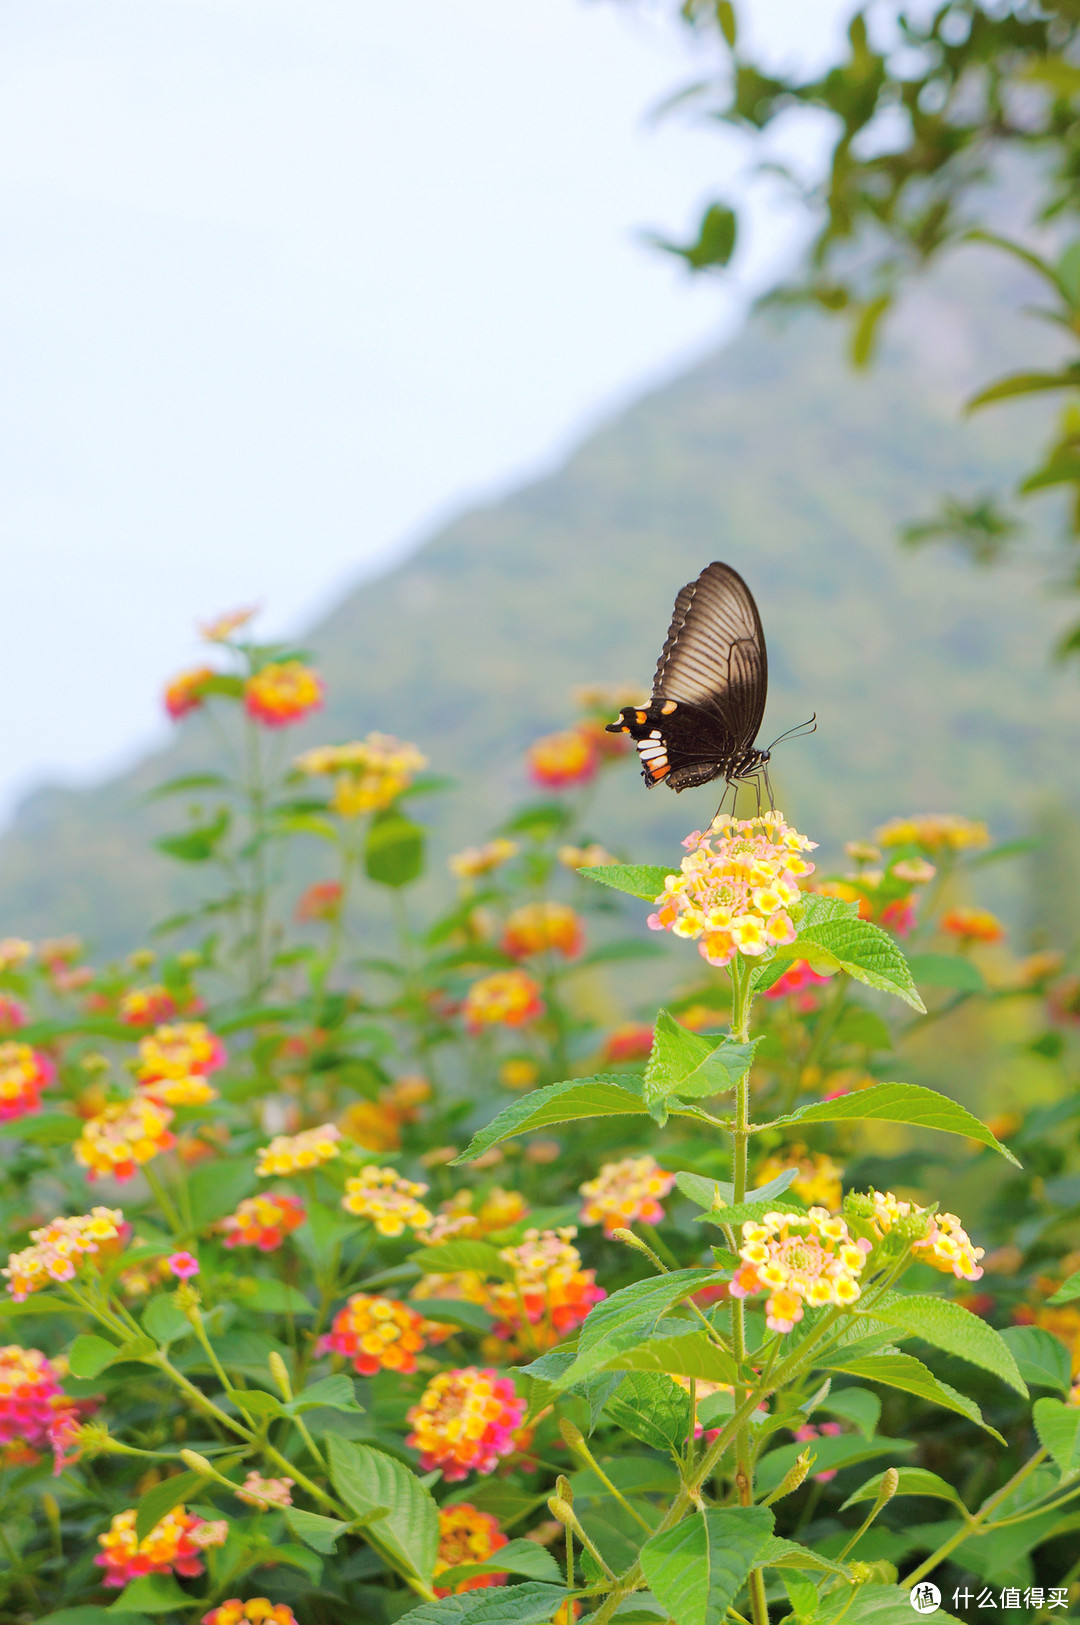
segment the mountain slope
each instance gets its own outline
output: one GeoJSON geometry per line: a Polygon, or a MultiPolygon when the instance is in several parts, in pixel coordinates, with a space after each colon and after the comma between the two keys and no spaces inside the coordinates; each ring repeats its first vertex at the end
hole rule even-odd
{"type": "MultiPolygon", "coordinates": [[[[433,816],[438,854],[480,837],[523,786],[519,753],[534,736],[568,720],[567,688],[582,681],[649,681],[676,590],[712,558],[728,559],[753,585],[767,629],[772,683],[764,741],[817,711],[817,736],[781,747],[774,773],[781,803],[802,828],[841,840],[895,811],[941,807],[989,817],[999,829],[1015,829],[1046,787],[1080,794],[1080,717],[1071,680],[1049,671],[1046,652],[1059,614],[1011,569],[981,573],[941,552],[913,555],[896,548],[895,526],[935,505],[938,492],[999,486],[1021,466],[1038,424],[1027,408],[989,414],[961,426],[955,408],[964,388],[1013,362],[1023,335],[1001,336],[988,298],[974,315],[942,286],[913,302],[880,367],[869,378],[847,370],[834,326],[806,317],[780,332],[755,322],[731,345],[643,399],[588,439],[564,467],[500,502],[463,515],[387,576],[360,586],[307,637],[329,684],[327,711],[288,743],[348,738],[377,727],[418,741],[436,767],[465,781],[433,816]]],[[[0,842],[0,934],[81,931],[106,952],[130,947],[153,921],[184,902],[191,877],[146,849],[175,816],[144,796],[153,783],[204,760],[209,744],[196,725],[132,772],[92,790],[44,789],[27,799],[0,842]]],[[[607,789],[593,821],[597,834],[646,860],[670,857],[673,841],[713,813],[713,787],[676,797],[659,788],[649,793],[629,773],[607,789]]]]}

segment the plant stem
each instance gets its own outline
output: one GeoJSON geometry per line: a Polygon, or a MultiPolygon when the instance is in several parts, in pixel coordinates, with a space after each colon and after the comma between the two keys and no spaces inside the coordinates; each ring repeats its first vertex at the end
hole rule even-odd
{"type": "Polygon", "coordinates": [[[910,1587],[928,1575],[958,1546],[981,1528],[988,1517],[1047,1457],[1046,1448],[1039,1448],[1008,1482],[985,1503],[983,1507],[966,1522],[929,1557],[905,1578],[904,1585],[910,1587]]]}

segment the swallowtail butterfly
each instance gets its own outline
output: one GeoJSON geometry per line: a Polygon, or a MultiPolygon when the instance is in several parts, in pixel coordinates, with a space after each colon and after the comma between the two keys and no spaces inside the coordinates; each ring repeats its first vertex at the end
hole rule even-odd
{"type": "Polygon", "coordinates": [[[607,731],[629,733],[637,744],[646,785],[665,782],[676,792],[721,778],[730,786],[766,775],[771,749],[758,749],[755,743],[765,708],[767,689],[767,657],[762,625],[755,601],[742,578],[730,566],[714,561],[678,593],[668,634],[655,671],[652,698],[646,707],[623,707],[618,721],[607,725],[607,731]]]}

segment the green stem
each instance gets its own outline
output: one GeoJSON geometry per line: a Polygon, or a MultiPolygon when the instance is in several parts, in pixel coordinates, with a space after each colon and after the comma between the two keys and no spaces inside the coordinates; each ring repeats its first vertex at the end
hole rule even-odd
{"type": "Polygon", "coordinates": [[[141,1167],[144,1177],[176,1239],[181,1242],[186,1241],[190,1234],[157,1172],[149,1162],[141,1167]]]}
{"type": "Polygon", "coordinates": [[[1040,1448],[996,1494],[929,1557],[905,1578],[904,1585],[909,1588],[928,1575],[959,1545],[982,1527],[988,1517],[1047,1457],[1046,1448],[1040,1448]]]}

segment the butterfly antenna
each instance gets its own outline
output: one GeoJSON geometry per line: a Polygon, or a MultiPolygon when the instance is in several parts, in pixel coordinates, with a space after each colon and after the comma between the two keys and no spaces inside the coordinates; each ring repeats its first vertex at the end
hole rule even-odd
{"type": "Polygon", "coordinates": [[[794,737],[809,735],[816,731],[816,712],[809,720],[781,734],[768,748],[770,752],[780,743],[794,737]]]}

